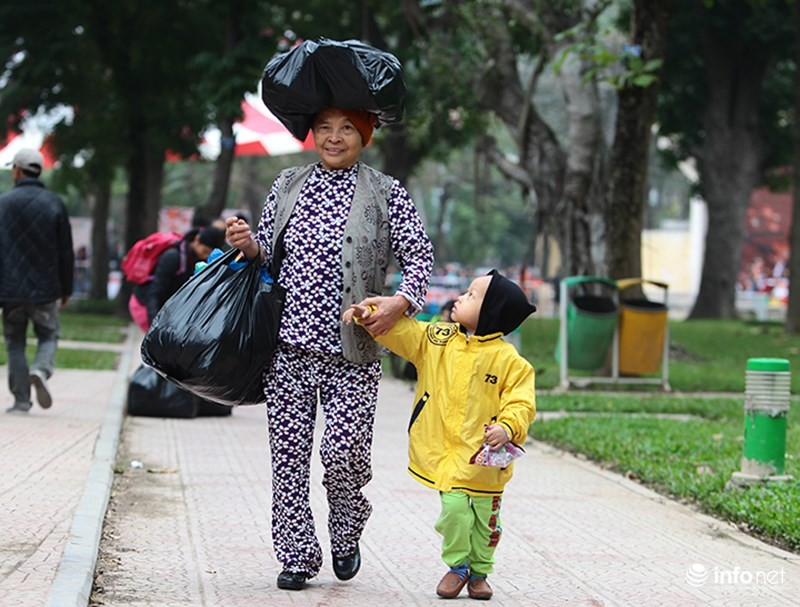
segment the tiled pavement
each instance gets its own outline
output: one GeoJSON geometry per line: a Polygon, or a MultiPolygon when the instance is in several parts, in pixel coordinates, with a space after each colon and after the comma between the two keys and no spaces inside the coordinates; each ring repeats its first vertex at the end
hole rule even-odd
{"type": "MultiPolygon", "coordinates": [[[[113,477],[112,471],[121,423],[125,386],[135,340],[131,335],[124,348],[110,347],[121,352],[119,371],[82,371],[57,369],[49,384],[53,397],[53,408],[44,411],[36,404],[28,415],[11,415],[0,412],[0,604],[4,607],[23,607],[85,605],[93,576],[92,567],[100,536],[99,523],[107,503],[113,477]]],[[[7,368],[0,365],[0,401],[3,411],[13,400],[7,390],[7,368]]],[[[77,346],[66,342],[62,347],[77,346]]]]}
{"type": "MultiPolygon", "coordinates": [[[[351,582],[335,581],[329,560],[305,592],[280,591],[274,586],[279,567],[272,554],[269,523],[270,487],[263,407],[239,408],[228,418],[167,419],[125,418],[117,463],[126,470],[116,478],[98,563],[100,592],[95,593],[92,604],[131,606],[232,606],[269,605],[380,606],[442,604],[433,591],[444,570],[438,556],[439,541],[432,527],[439,506],[436,494],[413,481],[405,471],[405,426],[412,394],[406,385],[388,378],[382,383],[374,452],[374,479],[366,489],[375,509],[362,541],[363,568],[351,582]]],[[[720,522],[661,497],[628,480],[545,446],[531,443],[507,490],[503,510],[504,535],[497,552],[496,573],[489,577],[496,593],[490,604],[515,606],[796,605],[800,590],[800,557],[763,544],[720,522]]],[[[104,484],[114,460],[106,455],[116,436],[109,430],[122,419],[121,374],[58,371],[51,382],[56,399],[52,411],[37,410],[28,417],[0,416],[0,538],[0,606],[86,605],[85,579],[91,576],[95,558],[89,549],[102,523],[104,484]]],[[[315,458],[312,498],[323,545],[327,545],[324,495],[320,483],[320,464],[315,458]]]]}

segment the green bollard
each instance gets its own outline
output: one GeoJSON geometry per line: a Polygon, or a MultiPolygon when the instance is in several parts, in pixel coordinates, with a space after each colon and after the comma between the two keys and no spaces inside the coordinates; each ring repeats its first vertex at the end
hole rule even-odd
{"type": "Polygon", "coordinates": [[[740,485],[761,482],[786,481],[792,477],[784,475],[787,422],[787,415],[790,403],[790,390],[791,378],[788,360],[773,358],[753,358],[748,360],[746,374],[744,436],[744,446],[741,471],[732,475],[732,483],[740,485]]]}

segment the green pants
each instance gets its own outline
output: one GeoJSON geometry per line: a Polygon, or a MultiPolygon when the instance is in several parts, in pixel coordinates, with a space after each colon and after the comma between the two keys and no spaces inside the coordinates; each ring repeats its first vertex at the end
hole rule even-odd
{"type": "Polygon", "coordinates": [[[459,492],[440,492],[442,510],[434,528],[443,536],[442,549],[442,560],[451,567],[467,564],[472,574],[484,576],[493,571],[494,553],[502,532],[500,517],[501,496],[478,497],[459,492]]]}

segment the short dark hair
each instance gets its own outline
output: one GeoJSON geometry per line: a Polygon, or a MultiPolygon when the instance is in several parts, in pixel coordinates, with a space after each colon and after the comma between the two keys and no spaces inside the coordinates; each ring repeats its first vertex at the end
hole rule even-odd
{"type": "Polygon", "coordinates": [[[214,248],[222,249],[225,244],[225,232],[219,228],[213,227],[207,227],[200,229],[199,238],[201,244],[214,248]]]}
{"type": "Polygon", "coordinates": [[[25,169],[20,168],[20,170],[26,177],[33,178],[37,178],[41,175],[41,171],[36,171],[25,169]]]}

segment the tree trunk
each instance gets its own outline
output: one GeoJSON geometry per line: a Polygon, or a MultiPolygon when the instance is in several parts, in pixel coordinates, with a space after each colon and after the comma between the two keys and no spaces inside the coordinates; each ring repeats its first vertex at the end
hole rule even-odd
{"type": "Polygon", "coordinates": [[[444,261],[448,260],[447,239],[447,235],[444,230],[444,226],[448,204],[452,197],[452,184],[447,183],[442,190],[441,196],[439,198],[435,222],[434,226],[430,226],[429,231],[435,235],[433,239],[435,255],[438,260],[444,261]]]}
{"type": "Polygon", "coordinates": [[[554,3],[541,0],[528,0],[518,2],[476,3],[462,13],[446,13],[437,21],[423,18],[417,2],[403,2],[405,9],[415,22],[425,22],[426,27],[446,27],[448,16],[473,30],[485,56],[485,66],[475,77],[475,92],[480,106],[500,118],[518,147],[518,159],[513,161],[499,153],[494,145],[484,146],[486,153],[504,174],[530,190],[531,210],[541,221],[539,228],[543,234],[553,234],[558,244],[561,255],[560,274],[584,274],[594,269],[592,235],[601,245],[602,233],[592,229],[601,218],[605,157],[600,119],[601,109],[595,81],[583,82],[589,64],[575,57],[565,62],[561,75],[569,117],[569,148],[565,152],[554,132],[537,111],[533,99],[538,77],[547,60],[554,57],[566,42],[556,41],[556,34],[564,32],[586,20],[594,20],[605,5],[599,2],[595,12],[584,3],[554,3]],[[526,28],[530,37],[536,39],[540,60],[527,85],[522,84],[519,68],[521,61],[520,50],[515,41],[526,28]]]}
{"type": "Polygon", "coordinates": [[[381,148],[384,161],[382,169],[385,173],[395,178],[403,184],[406,185],[410,176],[415,168],[416,164],[410,149],[407,135],[405,129],[402,125],[392,125],[385,127],[388,131],[388,135],[383,138],[381,148]]]}
{"type": "Polygon", "coordinates": [[[196,209],[196,213],[203,217],[213,219],[220,216],[225,208],[228,194],[235,153],[235,139],[233,131],[234,118],[227,116],[220,119],[217,125],[221,133],[221,145],[220,154],[215,163],[212,191],[206,203],[196,209]]]}
{"type": "Polygon", "coordinates": [[[708,227],[700,290],[689,318],[736,318],[735,287],[741,260],[746,210],[753,190],[759,181],[765,146],[760,134],[759,102],[768,61],[748,51],[746,43],[737,37],[727,39],[702,40],[701,45],[707,77],[709,101],[704,113],[705,140],[699,155],[704,197],[708,207],[708,227]]]}
{"type": "MultiPolygon", "coordinates": [[[[793,132],[794,144],[793,199],[792,222],[790,231],[789,256],[788,264],[790,280],[789,285],[789,294],[785,330],[789,334],[795,334],[800,333],[800,175],[800,70],[796,70],[794,77],[794,117],[793,132]]],[[[796,4],[793,11],[796,35],[800,40],[800,8],[796,4]]],[[[795,46],[795,59],[796,65],[800,65],[800,45],[795,46]]]]}
{"type": "MultiPolygon", "coordinates": [[[[641,235],[643,227],[643,207],[646,195],[648,160],[650,150],[651,130],[655,118],[658,88],[658,81],[646,88],[631,85],[619,90],[618,105],[610,164],[611,171],[605,208],[606,262],[609,277],[616,279],[630,277],[641,277],[641,235]]],[[[664,57],[669,14],[671,10],[671,0],[635,0],[632,15],[632,43],[641,46],[643,62],[664,57]]],[[[653,75],[660,76],[661,69],[653,75]]]]}
{"type": "MultiPolygon", "coordinates": [[[[540,229],[556,238],[561,255],[560,275],[582,275],[594,273],[593,236],[597,239],[596,220],[601,219],[602,167],[604,159],[600,101],[595,80],[584,81],[588,65],[573,54],[560,66],[559,79],[563,89],[568,119],[567,148],[562,148],[557,138],[533,106],[532,87],[522,87],[518,69],[518,57],[507,26],[500,23],[486,30],[486,44],[491,61],[484,73],[479,91],[482,105],[498,114],[520,146],[520,160],[529,177],[519,182],[524,186],[533,186],[537,208],[531,210],[541,218],[540,229]],[[520,116],[524,116],[528,121],[521,123],[520,116]]],[[[563,11],[544,3],[532,3],[541,10],[536,11],[550,30],[550,36],[545,36],[547,48],[542,51],[549,57],[557,57],[564,49],[565,42],[555,40],[555,34],[579,23],[582,17],[580,12],[563,11]]],[[[525,23],[526,13],[520,3],[515,10],[515,16],[525,23]]]]}
{"type": "Polygon", "coordinates": [[[149,151],[143,143],[135,148],[128,165],[128,195],[127,199],[125,241],[126,250],[130,248],[135,242],[158,229],[158,215],[160,207],[160,199],[164,170],[164,150],[149,151]]]}
{"type": "Polygon", "coordinates": [[[566,241],[564,227],[572,221],[566,209],[558,209],[563,193],[566,156],[552,130],[539,114],[521,83],[517,69],[517,58],[506,29],[487,31],[487,45],[491,58],[480,78],[478,88],[481,104],[489,111],[493,111],[504,122],[513,138],[523,146],[519,156],[524,159],[524,165],[517,166],[502,157],[493,145],[486,148],[496,166],[508,177],[528,188],[536,194],[529,198],[537,206],[530,211],[538,214],[542,221],[540,227],[543,232],[554,234],[562,255],[562,273],[569,273],[571,263],[563,258],[570,249],[566,241]],[[527,123],[520,125],[519,118],[524,106],[528,106],[526,111],[527,123]]]}
{"type": "Polygon", "coordinates": [[[263,175],[260,175],[258,157],[240,157],[240,162],[237,163],[237,173],[240,169],[242,178],[242,198],[245,207],[249,215],[251,229],[255,232],[258,226],[263,209],[264,204],[271,184],[263,182],[263,175]]]}
{"type": "MultiPolygon", "coordinates": [[[[195,211],[196,213],[211,220],[220,216],[226,205],[235,153],[235,139],[232,127],[237,117],[230,115],[221,115],[217,125],[221,133],[221,143],[220,156],[216,159],[212,191],[206,203],[195,211]]],[[[240,2],[230,2],[226,16],[225,29],[224,55],[229,56],[233,54],[242,38],[240,19],[242,7],[240,2]]]]}
{"type": "Polygon", "coordinates": [[[570,220],[562,224],[566,233],[567,248],[562,250],[566,255],[568,275],[590,275],[595,273],[595,266],[592,257],[592,209],[590,205],[590,197],[596,162],[599,158],[602,142],[600,101],[595,80],[583,81],[584,65],[580,61],[570,58],[563,63],[558,77],[563,87],[568,118],[568,147],[563,186],[563,195],[559,207],[565,210],[570,220]]]}
{"type": "Polygon", "coordinates": [[[95,183],[90,195],[93,203],[92,215],[93,219],[91,238],[91,248],[92,252],[90,298],[94,300],[106,300],[108,296],[109,256],[109,246],[107,233],[110,210],[111,192],[111,180],[107,180],[101,183],[95,183]]]}
{"type": "MultiPolygon", "coordinates": [[[[128,166],[128,192],[126,213],[125,244],[126,252],[138,240],[158,230],[158,217],[160,206],[161,187],[163,182],[165,149],[154,149],[147,145],[146,138],[143,136],[132,142],[132,153],[128,166]]],[[[132,288],[128,281],[123,281],[118,297],[120,312],[127,313],[127,304],[132,288]]]]}

